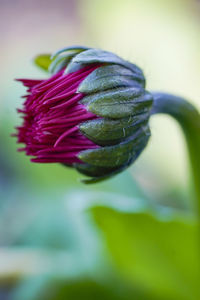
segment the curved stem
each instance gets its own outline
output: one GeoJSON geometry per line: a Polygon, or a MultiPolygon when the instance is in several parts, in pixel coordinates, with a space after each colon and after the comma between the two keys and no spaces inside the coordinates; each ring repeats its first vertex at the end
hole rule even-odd
{"type": "Polygon", "coordinates": [[[154,100],[154,102],[151,114],[163,113],[168,114],[175,118],[178,121],[182,128],[185,136],[188,147],[189,154],[191,163],[191,167],[193,175],[194,185],[196,197],[197,202],[196,202],[199,219],[200,217],[200,114],[193,105],[188,102],[184,99],[180,97],[164,93],[154,92],[152,93],[154,100]]]}

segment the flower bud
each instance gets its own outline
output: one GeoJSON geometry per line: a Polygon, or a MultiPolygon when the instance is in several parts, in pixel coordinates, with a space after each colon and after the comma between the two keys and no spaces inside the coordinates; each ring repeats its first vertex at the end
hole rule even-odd
{"type": "Polygon", "coordinates": [[[24,150],[27,155],[35,156],[31,161],[40,163],[51,162],[57,162],[72,166],[82,173],[93,178],[94,182],[113,175],[123,170],[133,163],[145,147],[150,136],[148,121],[152,104],[152,95],[145,90],[145,80],[142,70],[135,65],[124,60],[112,53],[103,50],[81,47],[69,47],[58,51],[53,55],[49,70],[52,75],[46,80],[33,80],[21,79],[24,85],[28,87],[28,93],[25,97],[24,109],[18,111],[23,114],[24,121],[22,126],[17,128],[18,142],[26,144],[24,150]]]}

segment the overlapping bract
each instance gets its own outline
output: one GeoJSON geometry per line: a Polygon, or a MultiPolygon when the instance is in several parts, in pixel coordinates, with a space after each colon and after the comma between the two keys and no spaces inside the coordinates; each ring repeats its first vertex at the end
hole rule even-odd
{"type": "MultiPolygon", "coordinates": [[[[29,115],[38,120],[39,127],[34,126],[34,130],[39,130],[35,136],[39,136],[38,147],[44,142],[47,148],[43,149],[37,150],[37,157],[34,161],[40,162],[57,157],[55,161],[72,165],[81,172],[93,178],[93,181],[103,179],[121,171],[131,164],[138,156],[147,144],[150,134],[148,122],[152,103],[152,95],[145,90],[145,80],[142,71],[136,66],[107,51],[82,47],[70,47],[58,51],[52,57],[52,62],[49,67],[52,76],[49,80],[29,84],[27,80],[23,82],[29,86],[29,94],[24,106],[29,109],[29,115]],[[83,148],[77,148],[77,141],[82,141],[83,148]],[[55,138],[49,146],[48,141],[52,140],[52,132],[55,138]],[[69,161],[62,160],[69,156],[69,161]],[[62,146],[63,152],[59,152],[62,146]]],[[[24,128],[33,128],[30,119],[26,120],[27,112],[25,112],[25,124],[19,130],[19,142],[25,142],[27,154],[36,155],[27,150],[28,142],[22,137],[24,128]]],[[[34,135],[36,131],[32,131],[30,135],[34,135]]]]}

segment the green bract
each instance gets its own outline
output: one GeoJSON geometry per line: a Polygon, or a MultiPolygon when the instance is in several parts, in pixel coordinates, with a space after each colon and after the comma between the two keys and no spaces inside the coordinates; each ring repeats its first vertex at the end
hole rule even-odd
{"type": "Polygon", "coordinates": [[[113,175],[123,170],[133,163],[146,146],[150,136],[150,132],[148,123],[152,104],[152,95],[145,90],[145,79],[142,70],[135,65],[125,60],[110,52],[78,46],[61,49],[51,56],[52,60],[48,70],[53,74],[64,68],[64,73],[69,74],[91,64],[100,65],[82,81],[76,93],[82,93],[86,96],[80,102],[85,106],[87,110],[99,116],[99,119],[91,120],[79,124],[79,128],[82,134],[101,147],[97,149],[93,149],[81,151],[78,156],[83,163],[74,165],[75,168],[82,173],[92,177],[88,182],[95,182],[113,175]]]}

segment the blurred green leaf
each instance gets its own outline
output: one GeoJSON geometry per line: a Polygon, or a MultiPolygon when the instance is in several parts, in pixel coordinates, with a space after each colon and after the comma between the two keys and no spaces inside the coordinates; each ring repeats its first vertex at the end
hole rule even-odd
{"type": "MultiPolygon", "coordinates": [[[[66,202],[56,202],[47,213],[48,219],[41,218],[45,224],[34,222],[37,229],[34,236],[32,230],[28,230],[27,234],[31,232],[29,244],[45,247],[45,244],[49,249],[49,258],[45,259],[47,268],[43,268],[41,276],[32,276],[28,280],[22,280],[15,292],[13,300],[49,300],[72,299],[117,299],[158,300],[199,300],[198,271],[197,228],[196,220],[191,216],[179,211],[158,206],[139,198],[132,198],[117,194],[105,192],[84,192],[80,190],[66,194],[66,202]],[[56,238],[55,242],[50,238],[49,231],[52,235],[52,238],[56,238]],[[42,233],[37,239],[39,229],[42,233]],[[57,239],[59,231],[61,231],[61,236],[57,239]],[[100,230],[100,236],[97,230],[97,225],[100,230]],[[55,220],[62,219],[61,223],[55,220]],[[52,226],[48,226],[52,221],[52,226]],[[57,227],[56,223],[61,224],[57,227]],[[30,239],[34,240],[33,244],[30,239]]],[[[45,211],[41,212],[45,216],[45,211]]]]}
{"type": "Polygon", "coordinates": [[[46,71],[48,71],[48,69],[52,61],[51,58],[51,54],[43,54],[36,56],[34,59],[34,63],[41,68],[46,71]]]}
{"type": "Polygon", "coordinates": [[[12,300],[63,300],[67,299],[72,300],[78,300],[82,299],[93,300],[131,300],[135,299],[140,300],[155,300],[155,298],[152,298],[146,295],[144,291],[136,289],[132,287],[131,288],[125,283],[121,281],[116,281],[116,279],[109,278],[109,274],[105,274],[104,280],[99,280],[93,277],[86,275],[82,277],[72,278],[61,278],[53,276],[39,277],[30,280],[26,280],[24,285],[19,288],[13,295],[12,300]]]}
{"type": "Polygon", "coordinates": [[[103,233],[114,264],[116,265],[123,278],[137,286],[145,289],[149,294],[162,299],[196,300],[200,298],[198,272],[198,263],[197,224],[186,216],[177,213],[167,214],[164,212],[151,213],[151,211],[138,211],[130,210],[124,211],[117,208],[109,207],[95,207],[92,209],[96,222],[103,233]]]}

